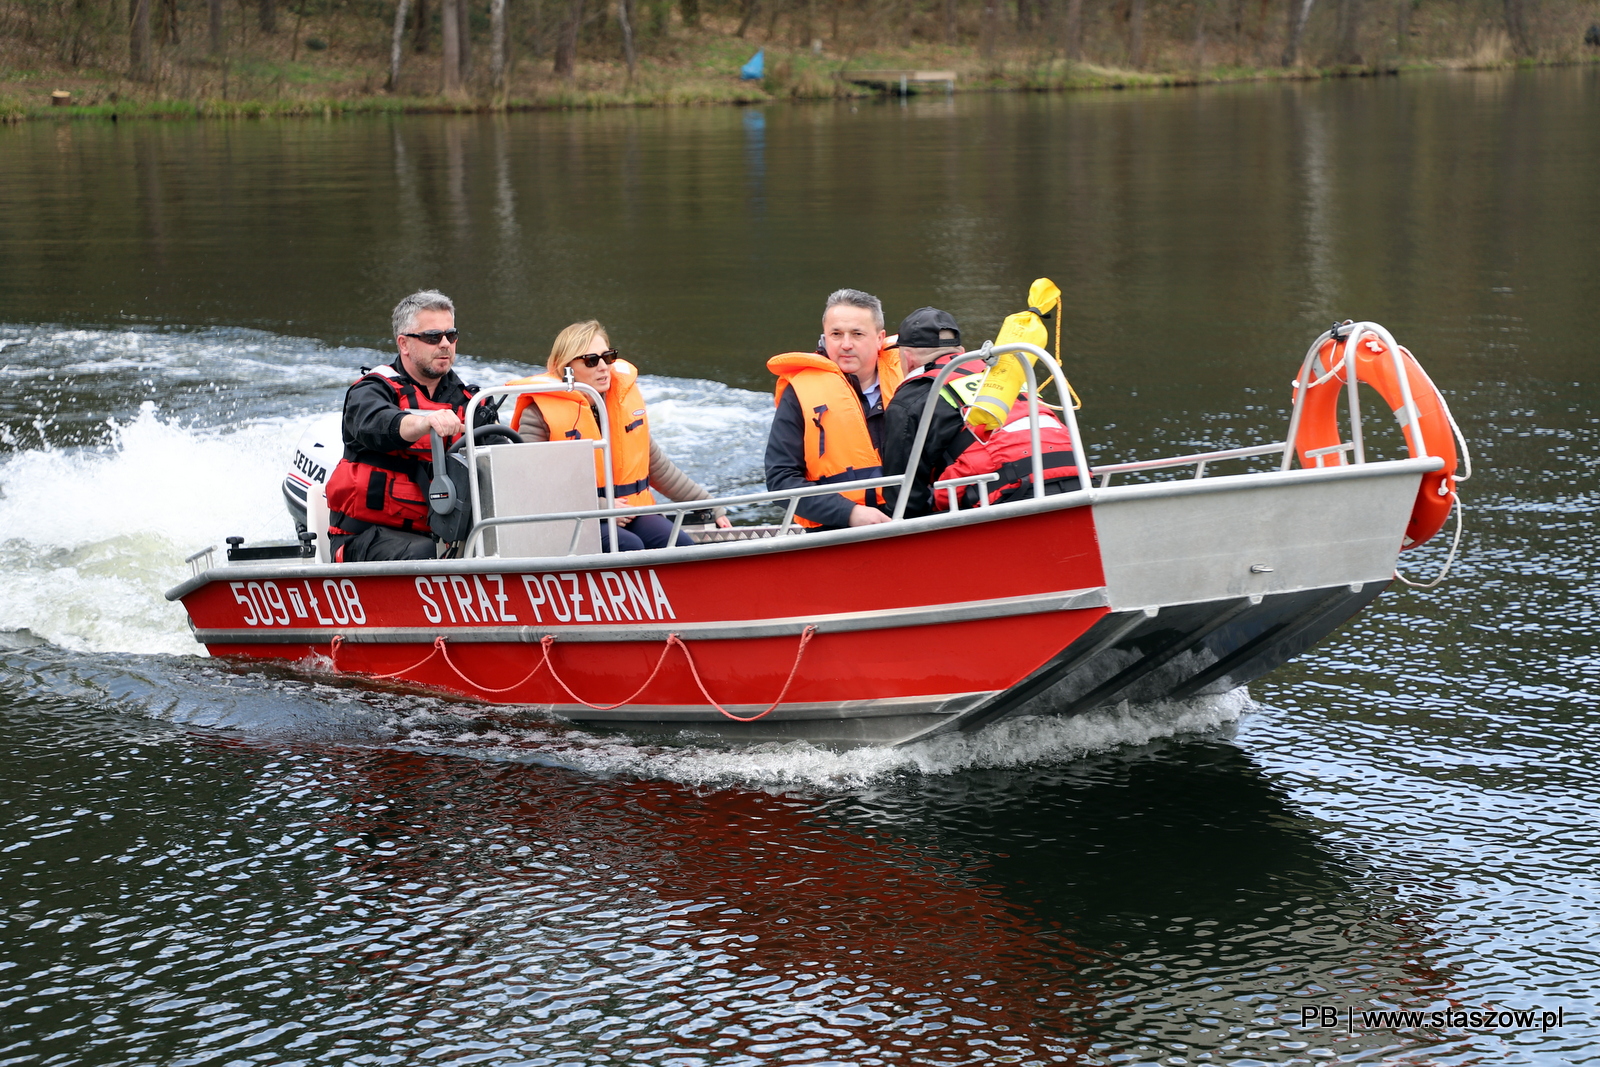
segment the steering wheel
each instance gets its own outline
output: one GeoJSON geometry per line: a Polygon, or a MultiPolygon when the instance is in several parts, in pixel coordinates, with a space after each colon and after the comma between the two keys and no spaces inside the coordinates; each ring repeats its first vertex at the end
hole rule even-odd
{"type": "MultiPolygon", "coordinates": [[[[483,444],[498,441],[504,443],[524,443],[520,434],[504,424],[494,423],[476,426],[473,431],[473,440],[475,444],[483,444]]],[[[464,434],[449,450],[452,454],[465,449],[466,439],[464,434]]]]}

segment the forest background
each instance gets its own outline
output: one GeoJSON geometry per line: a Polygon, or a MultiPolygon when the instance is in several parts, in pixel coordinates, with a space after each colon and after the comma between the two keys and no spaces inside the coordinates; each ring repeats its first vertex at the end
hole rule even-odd
{"type": "Polygon", "coordinates": [[[172,116],[764,102],[777,98],[818,98],[871,92],[849,79],[871,69],[952,70],[960,90],[1108,87],[1398,72],[1409,69],[1600,61],[1600,0],[0,0],[0,119],[69,114],[172,116]],[[763,78],[741,80],[738,69],[758,50],[766,52],[763,78]]]}

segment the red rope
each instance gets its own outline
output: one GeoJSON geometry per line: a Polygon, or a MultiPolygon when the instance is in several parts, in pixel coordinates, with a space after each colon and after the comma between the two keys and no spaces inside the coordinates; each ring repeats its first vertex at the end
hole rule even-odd
{"type": "MultiPolygon", "coordinates": [[[[375,679],[384,680],[393,679],[416,670],[431,660],[434,656],[444,652],[445,637],[441,635],[436,638],[430,653],[420,661],[410,667],[388,674],[367,675],[375,679]]],[[[331,641],[329,658],[334,670],[339,670],[337,659],[338,650],[344,640],[343,635],[334,635],[331,641]]]]}
{"type": "Polygon", "coordinates": [[[501,688],[490,688],[474,681],[466,676],[451,660],[447,649],[443,644],[445,638],[441,636],[438,640],[446,663],[456,675],[469,685],[485,693],[504,693],[517,688],[531,680],[548,661],[548,648],[541,643],[542,658],[525,677],[512,685],[501,688]]]}
{"type": "Polygon", "coordinates": [[[806,648],[816,631],[815,625],[807,625],[803,631],[798,645],[795,659],[788,677],[778,695],[769,707],[758,714],[748,717],[740,717],[730,712],[712,698],[699,675],[688,646],[674,633],[669,634],[668,645],[676,644],[682,648],[694,680],[708,703],[729,719],[737,722],[746,723],[757,721],[776,709],[787,693],[796,675],[806,648]]]}
{"type": "MultiPolygon", "coordinates": [[[[707,702],[730,720],[745,723],[757,721],[777,708],[792,685],[808,644],[817,631],[815,625],[807,625],[802,632],[793,664],[784,684],[774,701],[763,711],[753,716],[741,717],[727,710],[711,696],[701,679],[689,648],[676,632],[670,633],[655,667],[642,685],[625,699],[610,705],[596,705],[577,696],[557,672],[550,653],[556,637],[546,634],[540,641],[541,659],[526,676],[517,682],[502,688],[487,687],[469,678],[449,657],[446,635],[437,636],[428,655],[412,666],[392,673],[368,676],[377,679],[393,679],[416,670],[438,655],[442,655],[446,664],[466,684],[484,693],[505,693],[524,685],[534,677],[542,667],[548,666],[552,677],[571,699],[593,710],[611,710],[630,703],[647,689],[660,672],[672,648],[676,646],[682,649],[694,681],[707,702]]],[[[342,635],[335,635],[331,641],[329,659],[337,671],[337,653],[344,640],[342,635]]]]}
{"type": "Polygon", "coordinates": [[[647,679],[632,695],[612,705],[597,705],[579,698],[557,673],[554,664],[549,655],[549,651],[555,640],[554,636],[548,634],[541,639],[541,645],[544,650],[544,662],[549,664],[551,675],[569,697],[581,704],[595,710],[611,710],[629,703],[643,692],[651,683],[660,671],[676,637],[676,634],[670,634],[656,665],[647,679]]]}

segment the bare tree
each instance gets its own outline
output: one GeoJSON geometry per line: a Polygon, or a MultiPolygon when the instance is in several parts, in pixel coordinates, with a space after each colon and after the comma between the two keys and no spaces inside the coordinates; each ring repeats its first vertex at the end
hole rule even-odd
{"type": "Polygon", "coordinates": [[[413,51],[418,54],[424,54],[428,51],[430,27],[430,18],[427,0],[417,0],[413,40],[413,51]]]}
{"type": "Polygon", "coordinates": [[[397,0],[391,45],[390,70],[386,88],[392,93],[398,90],[404,34],[409,10],[410,0],[397,0]]]}
{"type": "Polygon", "coordinates": [[[469,0],[452,0],[456,21],[460,76],[463,84],[470,82],[472,75],[472,60],[469,6],[469,0]]]}
{"type": "Polygon", "coordinates": [[[258,7],[258,24],[263,33],[275,33],[277,28],[277,13],[275,0],[259,0],[258,7]]]}
{"type": "Polygon", "coordinates": [[[636,71],[636,54],[633,30],[633,20],[630,15],[631,0],[615,0],[623,45],[624,55],[628,70],[628,80],[630,87],[636,71]]]}
{"type": "Polygon", "coordinates": [[[440,9],[442,26],[442,92],[448,96],[460,95],[461,87],[461,76],[458,14],[462,0],[442,0],[440,9]]]}
{"type": "Polygon", "coordinates": [[[742,39],[745,35],[757,14],[760,7],[761,0],[743,0],[743,11],[740,23],[736,31],[736,37],[742,39]]]}
{"type": "Polygon", "coordinates": [[[491,86],[495,93],[504,92],[508,65],[508,48],[506,18],[506,0],[491,0],[490,12],[491,28],[491,46],[490,75],[491,86]]]}
{"type": "MultiPolygon", "coordinates": [[[[945,43],[951,45],[956,44],[958,26],[957,17],[957,0],[943,0],[942,8],[943,18],[943,30],[945,43]]],[[[834,35],[837,36],[837,28],[834,35]]],[[[834,9],[837,10],[837,3],[834,9]]]]}
{"type": "Polygon", "coordinates": [[[700,15],[699,0],[679,0],[679,11],[685,27],[697,28],[700,24],[700,15]]]}
{"type": "Polygon", "coordinates": [[[1131,0],[1128,21],[1128,53],[1130,65],[1136,70],[1144,66],[1144,26],[1145,0],[1131,0]]]}
{"type": "Polygon", "coordinates": [[[992,58],[995,49],[998,32],[999,4],[998,0],[984,0],[983,18],[980,36],[980,51],[983,58],[988,59],[992,58]]]}
{"type": "Polygon", "coordinates": [[[1336,44],[1335,59],[1339,64],[1359,64],[1363,61],[1359,46],[1359,26],[1362,13],[1361,0],[1339,0],[1337,11],[1336,44]]]}
{"type": "Polygon", "coordinates": [[[209,50],[212,55],[219,55],[223,52],[225,44],[224,33],[224,19],[223,0],[208,0],[209,32],[209,50]]]}
{"type": "Polygon", "coordinates": [[[1287,6],[1288,14],[1288,23],[1285,49],[1282,59],[1282,66],[1286,68],[1294,66],[1298,62],[1300,46],[1315,0],[1290,0],[1287,6]]]}
{"type": "Polygon", "coordinates": [[[561,26],[554,53],[553,72],[557,75],[572,79],[575,75],[577,40],[583,17],[584,0],[569,0],[567,14],[561,26]]]}
{"type": "Polygon", "coordinates": [[[131,75],[136,80],[149,80],[152,72],[152,42],[150,16],[151,0],[133,0],[130,13],[129,52],[131,75]]]}
{"type": "Polygon", "coordinates": [[[1504,13],[1507,30],[1516,54],[1523,57],[1533,56],[1534,51],[1531,36],[1529,32],[1527,17],[1526,0],[1504,0],[1504,13]]]}
{"type": "Polygon", "coordinates": [[[1064,53],[1067,60],[1078,61],[1082,56],[1082,0],[1068,0],[1065,6],[1064,53]]]}
{"type": "Polygon", "coordinates": [[[161,0],[161,38],[164,43],[176,45],[181,43],[179,27],[177,0],[161,0]]]}

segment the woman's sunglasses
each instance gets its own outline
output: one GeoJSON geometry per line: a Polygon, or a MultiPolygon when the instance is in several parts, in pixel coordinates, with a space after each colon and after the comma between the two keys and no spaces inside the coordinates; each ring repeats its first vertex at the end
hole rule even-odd
{"type": "Polygon", "coordinates": [[[417,339],[430,346],[439,346],[442,342],[447,341],[453,345],[458,339],[458,331],[453,328],[448,330],[433,330],[401,334],[403,336],[417,339]]]}
{"type": "Polygon", "coordinates": [[[602,361],[609,366],[619,359],[619,353],[614,349],[609,349],[601,353],[595,354],[587,354],[576,357],[572,362],[582,362],[585,367],[592,369],[598,367],[602,361]]]}

